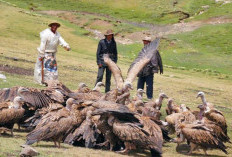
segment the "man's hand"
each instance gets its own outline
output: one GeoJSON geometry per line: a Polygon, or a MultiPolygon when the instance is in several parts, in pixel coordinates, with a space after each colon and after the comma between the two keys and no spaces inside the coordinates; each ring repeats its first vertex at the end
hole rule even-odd
{"type": "Polygon", "coordinates": [[[43,61],[44,57],[39,57],[39,61],[43,61]]]}
{"type": "Polygon", "coordinates": [[[70,51],[72,49],[69,47],[65,47],[63,48],[67,51],[70,51]]]}
{"type": "Polygon", "coordinates": [[[101,68],[102,66],[102,64],[98,64],[98,67],[101,68]]]}

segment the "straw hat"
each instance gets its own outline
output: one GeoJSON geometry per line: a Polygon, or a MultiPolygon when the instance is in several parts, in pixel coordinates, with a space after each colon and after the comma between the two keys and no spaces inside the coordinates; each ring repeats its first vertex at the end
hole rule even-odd
{"type": "Polygon", "coordinates": [[[61,26],[60,23],[57,22],[53,22],[48,25],[50,27],[53,25],[57,25],[59,28],[61,26]]]}
{"type": "Polygon", "coordinates": [[[113,35],[114,34],[112,30],[110,29],[108,30],[104,33],[105,36],[109,35],[113,35]]]}
{"type": "Polygon", "coordinates": [[[151,41],[151,37],[150,36],[146,36],[141,40],[146,41],[151,41]]]}

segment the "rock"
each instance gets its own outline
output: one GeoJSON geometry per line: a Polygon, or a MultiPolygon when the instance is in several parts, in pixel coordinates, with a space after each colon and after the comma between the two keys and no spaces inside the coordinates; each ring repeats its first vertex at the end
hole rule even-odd
{"type": "Polygon", "coordinates": [[[20,147],[23,147],[21,153],[20,152],[20,157],[31,157],[39,155],[39,152],[35,150],[35,149],[28,145],[23,145],[20,147]]]}
{"type": "Polygon", "coordinates": [[[6,76],[5,75],[0,73],[0,79],[6,80],[6,76]]]}
{"type": "Polygon", "coordinates": [[[180,145],[176,147],[176,151],[179,153],[184,154],[188,153],[190,150],[190,146],[186,144],[180,144],[180,145]]]}

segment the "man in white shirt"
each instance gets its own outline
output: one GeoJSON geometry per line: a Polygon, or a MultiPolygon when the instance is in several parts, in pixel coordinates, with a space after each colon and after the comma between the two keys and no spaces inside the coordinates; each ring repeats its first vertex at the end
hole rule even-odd
{"type": "Polygon", "coordinates": [[[56,22],[54,22],[47,25],[51,28],[48,28],[40,32],[41,43],[39,47],[37,49],[39,53],[38,56],[37,61],[35,65],[34,77],[36,82],[43,84],[45,82],[43,81],[52,80],[57,80],[58,78],[58,73],[56,59],[57,46],[60,45],[66,49],[64,50],[70,51],[70,47],[69,46],[57,31],[57,30],[60,26],[60,24],[56,22]]]}

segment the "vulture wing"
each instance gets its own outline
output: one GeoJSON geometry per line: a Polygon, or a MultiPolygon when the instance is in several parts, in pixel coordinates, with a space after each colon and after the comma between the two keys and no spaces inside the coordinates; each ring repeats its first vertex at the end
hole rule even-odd
{"type": "Polygon", "coordinates": [[[116,109],[110,109],[104,108],[102,109],[97,109],[94,111],[93,111],[92,115],[110,115],[108,114],[115,116],[113,117],[117,117],[119,120],[127,122],[134,122],[138,124],[138,125],[142,125],[138,122],[140,121],[136,118],[134,113],[129,111],[129,109],[128,108],[124,109],[126,108],[116,109]]]}
{"type": "Polygon", "coordinates": [[[19,87],[11,87],[13,88],[8,88],[0,89],[0,104],[2,102],[11,101],[12,102],[17,95],[17,92],[19,87]]]}
{"type": "Polygon", "coordinates": [[[39,123],[34,130],[27,135],[27,139],[26,144],[30,145],[34,143],[42,140],[46,140],[54,138],[55,139],[59,139],[69,132],[75,124],[75,120],[70,116],[70,112],[64,108],[55,113],[49,113],[45,115],[39,123]]]}
{"type": "Polygon", "coordinates": [[[151,138],[150,134],[142,128],[137,125],[133,123],[126,123],[116,120],[113,124],[113,132],[115,135],[119,137],[119,139],[125,142],[133,143],[135,145],[140,147],[147,148],[151,150],[151,152],[156,152],[157,156],[161,156],[159,155],[163,152],[162,151],[159,147],[161,146],[157,146],[156,143],[153,138],[151,138]]]}
{"type": "Polygon", "coordinates": [[[46,95],[40,91],[36,89],[30,88],[31,89],[25,88],[19,88],[18,93],[19,96],[23,98],[25,102],[29,103],[31,105],[36,108],[40,108],[49,106],[49,102],[50,103],[54,102],[46,95]]]}
{"type": "Polygon", "coordinates": [[[116,63],[112,61],[109,57],[109,55],[105,54],[103,57],[104,61],[107,65],[113,74],[114,78],[116,82],[116,85],[118,89],[122,89],[124,81],[122,76],[120,68],[118,67],[116,63]]]}
{"type": "Polygon", "coordinates": [[[188,141],[201,146],[204,148],[220,149],[221,150],[225,153],[227,154],[226,147],[223,143],[223,142],[218,139],[213,133],[212,131],[205,126],[203,125],[195,124],[197,125],[189,124],[187,126],[186,124],[184,128],[182,128],[182,132],[184,136],[188,141]]]}
{"type": "Polygon", "coordinates": [[[137,75],[144,66],[149,62],[156,52],[156,50],[158,47],[160,40],[158,37],[157,39],[153,41],[142,49],[138,56],[130,66],[129,70],[128,71],[127,78],[125,82],[126,83],[132,83],[136,77],[137,75]]]}

